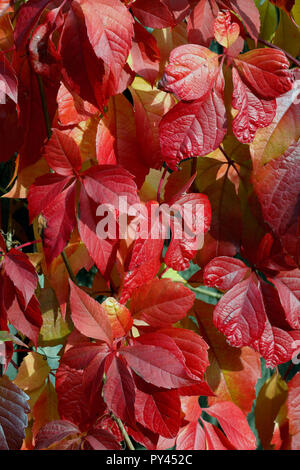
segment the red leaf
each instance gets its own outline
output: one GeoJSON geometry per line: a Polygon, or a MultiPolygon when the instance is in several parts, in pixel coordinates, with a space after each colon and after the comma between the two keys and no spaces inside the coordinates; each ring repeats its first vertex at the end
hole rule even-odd
{"type": "Polygon", "coordinates": [[[151,326],[156,328],[167,327],[185,317],[187,313],[193,305],[195,294],[182,284],[178,282],[174,282],[169,279],[154,279],[146,283],[134,292],[130,302],[130,310],[135,317],[145,321],[151,326]]]}
{"type": "Polygon", "coordinates": [[[209,305],[201,301],[196,301],[195,306],[195,312],[200,332],[209,346],[209,358],[210,364],[206,371],[206,379],[211,388],[215,392],[215,396],[208,397],[208,402],[209,406],[216,402],[227,401],[231,401],[237,405],[247,416],[250,413],[253,401],[256,397],[255,386],[261,375],[261,364],[259,354],[249,347],[245,347],[241,349],[231,347],[228,343],[225,336],[216,329],[213,324],[213,305],[209,305]]]}
{"type": "Polygon", "coordinates": [[[111,233],[107,239],[97,236],[97,222],[96,218],[97,208],[98,207],[96,203],[88,197],[84,188],[81,188],[79,202],[78,227],[79,233],[82,240],[86,246],[89,254],[96,264],[99,270],[103,276],[108,277],[110,273],[115,260],[117,244],[116,238],[111,233]]]}
{"type": "Polygon", "coordinates": [[[260,28],[260,13],[256,5],[254,0],[230,0],[228,3],[229,9],[232,9],[237,15],[237,16],[241,18],[247,29],[251,37],[255,40],[257,39],[259,34],[260,28]]]}
{"type": "Polygon", "coordinates": [[[148,450],[156,450],[156,448],[159,436],[151,431],[140,424],[136,422],[135,428],[128,428],[128,432],[130,436],[132,436],[135,441],[140,443],[141,444],[148,450]]]}
{"type": "Polygon", "coordinates": [[[292,88],[293,78],[289,70],[289,62],[284,53],[280,50],[268,48],[264,48],[262,49],[255,49],[240,55],[234,60],[234,62],[245,84],[259,97],[267,100],[271,100],[290,90],[292,88]]]}
{"type": "Polygon", "coordinates": [[[81,168],[81,158],[79,149],[77,145],[73,139],[57,129],[53,129],[51,138],[46,145],[44,151],[44,156],[48,163],[51,168],[57,173],[64,176],[74,176],[81,168]]]}
{"type": "Polygon", "coordinates": [[[288,411],[289,427],[289,431],[291,442],[290,446],[291,450],[300,450],[300,422],[299,418],[300,414],[300,392],[299,394],[300,386],[300,373],[298,372],[289,383],[288,386],[289,390],[287,403],[288,411]]]}
{"type": "Polygon", "coordinates": [[[35,296],[31,298],[26,308],[23,296],[21,294],[17,294],[14,287],[9,278],[4,277],[3,287],[5,294],[3,297],[3,305],[5,312],[6,310],[7,317],[11,324],[24,335],[31,339],[35,346],[37,345],[40,329],[42,325],[42,318],[38,302],[35,296]]]}
{"type": "Polygon", "coordinates": [[[230,442],[239,450],[256,450],[256,440],[242,411],[235,405],[231,402],[223,402],[221,403],[217,403],[204,410],[211,416],[217,418],[222,428],[230,442]]]}
{"type": "Polygon", "coordinates": [[[199,396],[194,396],[181,398],[181,407],[182,411],[184,414],[184,419],[189,422],[196,421],[201,418],[202,410],[199,405],[199,396]]]}
{"type": "Polygon", "coordinates": [[[218,6],[215,0],[200,0],[196,5],[192,13],[189,17],[187,22],[187,26],[188,36],[189,42],[203,45],[204,46],[209,47],[210,43],[213,38],[213,27],[215,19],[218,13],[218,6]]]}
{"type": "Polygon", "coordinates": [[[300,340],[300,335],[299,331],[286,331],[280,328],[272,326],[267,319],[264,330],[259,339],[253,342],[250,346],[260,353],[265,359],[267,367],[273,368],[290,360],[296,355],[297,351],[297,345],[300,340]]]}
{"type": "Polygon", "coordinates": [[[7,98],[5,104],[0,104],[0,130],[1,148],[0,161],[4,162],[10,159],[16,150],[19,149],[22,143],[22,135],[23,131],[20,125],[17,112],[16,105],[10,98],[7,98]]]}
{"type": "Polygon", "coordinates": [[[207,450],[235,450],[236,448],[232,445],[224,434],[220,429],[213,425],[209,423],[202,420],[201,420],[204,426],[205,435],[206,435],[207,446],[207,450]]]}
{"type": "Polygon", "coordinates": [[[11,382],[7,376],[0,377],[0,450],[20,450],[25,434],[25,429],[28,423],[27,413],[29,413],[30,409],[27,401],[29,398],[21,389],[11,382]]]}
{"type": "Polygon", "coordinates": [[[102,59],[105,65],[105,69],[108,68],[110,85],[117,92],[120,78],[122,70],[126,62],[131,46],[133,31],[133,18],[125,6],[118,0],[80,0],[80,4],[83,14],[88,38],[97,58],[102,59]]]}
{"type": "Polygon", "coordinates": [[[139,75],[143,77],[146,80],[153,86],[159,71],[159,64],[160,54],[155,37],[151,34],[142,26],[137,22],[135,22],[134,27],[134,37],[132,47],[130,53],[131,53],[133,70],[139,75]]]}
{"type": "Polygon", "coordinates": [[[161,87],[166,91],[175,93],[179,99],[187,101],[192,100],[197,100],[206,96],[212,88],[219,71],[218,60],[218,55],[206,48],[198,45],[190,44],[177,47],[171,52],[168,65],[165,70],[164,75],[161,81],[161,87]]]}
{"type": "Polygon", "coordinates": [[[88,429],[98,416],[103,414],[105,409],[105,405],[99,394],[99,395],[93,410],[92,411],[88,405],[88,400],[83,387],[83,377],[84,371],[81,369],[75,369],[68,366],[62,361],[56,373],[56,380],[55,384],[58,400],[58,410],[61,418],[70,421],[75,424],[81,429],[84,430],[88,429]]]}
{"type": "Polygon", "coordinates": [[[73,92],[72,93],[61,83],[57,96],[58,111],[58,115],[59,121],[61,125],[66,126],[79,123],[92,117],[93,115],[98,114],[98,109],[96,108],[88,102],[83,100],[80,96],[73,92]]]}
{"type": "Polygon", "coordinates": [[[52,0],[30,0],[25,4],[21,5],[20,9],[18,11],[18,16],[16,24],[14,31],[14,41],[17,49],[20,49],[25,46],[25,44],[29,36],[31,31],[39,19],[47,5],[51,3],[52,0]]]}
{"type": "Polygon", "coordinates": [[[193,378],[202,380],[205,372],[209,364],[207,349],[208,351],[208,346],[201,336],[193,331],[186,329],[172,327],[174,328],[166,328],[159,330],[159,333],[166,335],[173,339],[175,343],[182,353],[185,359],[185,364],[190,373],[193,378]]]}
{"type": "Polygon", "coordinates": [[[127,334],[132,327],[133,323],[133,318],[129,310],[123,305],[119,303],[114,297],[109,297],[101,304],[106,313],[111,324],[114,339],[123,337],[127,334]]]}
{"type": "Polygon", "coordinates": [[[70,280],[71,295],[70,296],[70,304],[72,319],[77,329],[83,334],[88,337],[97,339],[105,342],[110,345],[112,341],[112,332],[110,323],[104,310],[100,304],[78,287],[70,280]]]}
{"type": "Polygon", "coordinates": [[[175,105],[163,118],[160,124],[160,137],[162,154],[166,162],[171,169],[175,169],[177,164],[183,159],[195,156],[202,156],[207,154],[216,149],[222,141],[226,133],[227,122],[222,90],[223,86],[219,86],[210,92],[205,100],[200,99],[190,103],[181,102],[175,105]]]}
{"type": "Polygon", "coordinates": [[[266,315],[261,292],[256,283],[253,273],[249,278],[241,282],[236,285],[224,295],[218,303],[214,311],[214,324],[219,330],[227,336],[229,342],[232,346],[239,347],[249,345],[251,342],[260,337],[264,329],[266,320],[266,315]]]}
{"type": "Polygon", "coordinates": [[[6,96],[7,96],[16,103],[18,102],[18,83],[16,75],[13,69],[8,61],[3,54],[0,57],[0,103],[5,105],[6,96]]]}
{"type": "Polygon", "coordinates": [[[133,107],[129,101],[121,94],[111,98],[108,105],[108,111],[100,121],[97,129],[96,144],[97,158],[100,165],[119,164],[130,172],[135,175],[135,180],[139,188],[143,184],[145,177],[149,170],[148,165],[145,165],[143,156],[138,144],[138,138],[135,121],[135,117],[133,107]]]}
{"type": "Polygon", "coordinates": [[[294,269],[296,270],[286,272],[282,272],[277,275],[276,278],[272,278],[271,282],[274,284],[277,289],[279,296],[281,304],[285,312],[286,318],[292,328],[296,329],[300,329],[300,269],[294,269]]]}
{"type": "Polygon", "coordinates": [[[110,94],[111,90],[107,89],[107,84],[103,83],[103,79],[105,71],[103,60],[97,58],[88,38],[82,10],[77,2],[73,2],[66,16],[59,44],[59,51],[62,61],[62,72],[63,80],[67,88],[73,91],[83,99],[95,106],[101,108],[110,94]]]}
{"type": "Polygon", "coordinates": [[[162,0],[153,0],[150,2],[146,0],[137,0],[132,6],[132,10],[134,14],[137,18],[144,26],[158,29],[165,28],[171,26],[175,26],[175,21],[173,16],[169,9],[162,0]]]}
{"type": "Polygon", "coordinates": [[[88,196],[98,204],[109,204],[114,206],[118,210],[120,209],[119,205],[120,197],[127,197],[127,205],[133,205],[139,202],[136,185],[131,174],[126,170],[120,166],[108,165],[99,165],[86,170],[82,175],[82,179],[83,185],[88,196]]]}
{"type": "MultiPolygon", "coordinates": [[[[97,429],[89,431],[91,432],[86,436],[85,440],[89,445],[93,450],[121,450],[121,446],[113,434],[103,429],[97,429]]],[[[84,449],[90,450],[85,444],[84,449]]]]}
{"type": "Polygon", "coordinates": [[[180,420],[180,400],[177,391],[173,390],[168,390],[168,391],[157,389],[148,394],[140,390],[136,390],[135,411],[137,421],[147,428],[151,430],[151,431],[167,438],[171,438],[176,436],[179,430],[180,420]]]}
{"type": "Polygon", "coordinates": [[[224,291],[228,290],[232,288],[239,282],[243,280],[250,271],[246,266],[241,260],[225,256],[215,258],[206,265],[203,275],[204,282],[207,286],[216,288],[224,291]]]}
{"type": "Polygon", "coordinates": [[[187,425],[183,428],[181,430],[178,435],[176,442],[176,450],[206,450],[206,442],[205,433],[198,421],[192,421],[187,425]]]}
{"type": "Polygon", "coordinates": [[[143,335],[136,340],[134,345],[121,349],[120,352],[125,358],[129,366],[140,376],[147,382],[157,386],[169,389],[176,388],[195,383],[185,366],[185,362],[184,357],[174,341],[166,335],[156,333],[152,334],[143,335]]]}
{"type": "Polygon", "coordinates": [[[238,23],[233,21],[234,19],[228,10],[224,12],[220,11],[215,21],[214,26],[214,33],[216,41],[224,47],[228,49],[232,45],[233,45],[238,38],[240,33],[240,28],[238,23]]]}
{"type": "MultiPolygon", "coordinates": [[[[20,165],[19,170],[37,162],[41,156],[41,149],[47,137],[47,130],[42,106],[41,105],[40,90],[37,76],[34,71],[30,62],[28,54],[24,51],[25,53],[15,54],[13,65],[17,74],[19,86],[19,96],[18,105],[19,127],[22,139],[20,148],[17,148],[20,154],[20,165]]],[[[56,98],[59,85],[59,80],[52,81],[48,80],[43,82],[43,88],[49,116],[49,122],[51,123],[55,115],[57,107],[56,98]]],[[[15,142],[18,143],[19,136],[15,142]]]]}
{"type": "Polygon", "coordinates": [[[53,41],[53,35],[63,24],[64,19],[61,6],[57,8],[49,11],[43,24],[41,24],[36,28],[31,36],[28,47],[30,60],[33,68],[36,73],[47,79],[53,80],[55,82],[60,77],[61,71],[61,63],[60,56],[57,51],[53,41]]]}
{"type": "Polygon", "coordinates": [[[58,256],[64,249],[76,224],[75,202],[76,192],[76,181],[73,181],[73,183],[61,192],[47,208],[42,211],[42,213],[46,221],[47,226],[44,230],[44,250],[46,259],[48,264],[52,262],[54,258],[58,256]]]}
{"type": "Polygon", "coordinates": [[[255,341],[250,345],[262,355],[265,359],[268,367],[274,367],[279,364],[289,361],[296,355],[297,349],[295,345],[300,336],[300,331],[292,331],[290,326],[286,319],[286,315],[282,307],[278,293],[278,291],[272,285],[261,280],[260,283],[260,289],[262,293],[265,310],[267,314],[267,320],[263,331],[260,338],[255,341]]]}
{"type": "Polygon", "coordinates": [[[122,358],[114,356],[110,365],[106,373],[106,378],[104,386],[104,399],[108,407],[114,414],[116,416],[126,423],[130,424],[134,424],[135,420],[134,403],[135,405],[135,385],[132,376],[122,358]]]}
{"type": "Polygon", "coordinates": [[[139,223],[137,229],[134,225],[133,229],[135,238],[134,243],[128,264],[128,268],[130,271],[141,266],[145,263],[148,263],[150,258],[153,260],[160,259],[165,237],[165,226],[162,227],[159,206],[159,204],[155,202],[149,201],[143,208],[139,216],[139,223]]]}
{"type": "Polygon", "coordinates": [[[164,261],[167,266],[175,270],[181,271],[188,268],[191,259],[193,259],[199,249],[203,246],[204,240],[204,234],[209,230],[211,219],[211,210],[208,198],[202,194],[196,194],[190,193],[178,198],[172,199],[169,204],[181,214],[181,218],[173,217],[171,226],[172,232],[172,238],[165,255],[164,261]]]}
{"type": "Polygon", "coordinates": [[[70,177],[66,177],[61,175],[50,173],[37,178],[31,186],[30,186],[28,194],[28,201],[30,221],[32,223],[35,217],[51,206],[56,199],[62,192],[68,184],[73,179],[70,177]]]}
{"type": "Polygon", "coordinates": [[[276,112],[276,100],[266,100],[258,98],[242,81],[236,69],[234,67],[232,71],[233,77],[233,81],[234,87],[232,99],[232,106],[239,111],[235,117],[232,124],[234,133],[238,140],[243,143],[248,143],[253,141],[257,129],[268,126],[274,119],[276,112]]]}
{"type": "MultiPolygon", "coordinates": [[[[75,421],[72,415],[68,415],[73,422],[80,423],[86,421],[93,421],[95,416],[97,417],[97,413],[104,405],[103,399],[99,398],[102,392],[102,381],[104,372],[105,360],[110,351],[106,343],[98,342],[94,343],[88,342],[82,342],[67,350],[64,354],[60,363],[62,367],[62,380],[70,380],[66,377],[74,372],[74,379],[78,378],[78,385],[79,389],[77,397],[73,397],[73,402],[77,401],[77,411],[79,416],[84,402],[83,418],[79,418],[75,421]]],[[[63,386],[60,394],[67,393],[63,386]]],[[[76,408],[74,405],[74,411],[76,414],[76,408]]]]}
{"type": "Polygon", "coordinates": [[[273,4],[282,9],[288,13],[290,13],[292,9],[295,4],[295,0],[270,0],[273,4]]]}
{"type": "Polygon", "coordinates": [[[296,261],[300,261],[299,260],[298,204],[300,173],[300,167],[298,162],[300,157],[300,149],[299,145],[292,145],[282,156],[257,169],[254,173],[253,181],[254,187],[262,208],[264,219],[270,226],[277,236],[281,238],[285,247],[290,254],[294,256],[296,261]]]}
{"type": "Polygon", "coordinates": [[[157,258],[157,253],[155,249],[153,249],[155,256],[149,260],[143,263],[139,266],[129,271],[125,274],[121,297],[120,298],[120,303],[125,303],[131,296],[135,289],[139,288],[141,286],[146,282],[152,280],[157,274],[161,266],[160,255],[157,258]]]}
{"type": "Polygon", "coordinates": [[[37,286],[38,278],[34,267],[27,257],[28,256],[17,249],[13,248],[5,255],[4,268],[4,272],[10,279],[14,285],[23,295],[25,302],[25,309],[34,294],[35,290],[37,286]]]}
{"type": "Polygon", "coordinates": [[[97,355],[102,355],[103,359],[110,353],[108,346],[104,343],[96,342],[98,343],[93,343],[86,341],[84,341],[66,350],[63,356],[62,360],[63,364],[73,369],[79,370],[84,369],[85,373],[90,363],[94,360],[97,355]]]}
{"type": "MultiPolygon", "coordinates": [[[[61,443],[59,442],[66,440],[65,451],[70,445],[70,450],[72,450],[72,440],[70,439],[71,435],[75,440],[75,437],[79,437],[80,429],[72,423],[66,420],[57,420],[46,424],[43,428],[40,429],[36,437],[35,449],[38,450],[46,449],[55,444],[61,443]]],[[[79,443],[78,446],[79,449],[79,443]]]]}

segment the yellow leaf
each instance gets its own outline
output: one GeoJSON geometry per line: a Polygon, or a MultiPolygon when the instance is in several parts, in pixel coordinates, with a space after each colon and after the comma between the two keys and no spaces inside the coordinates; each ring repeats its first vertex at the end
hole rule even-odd
{"type": "Polygon", "coordinates": [[[281,377],[279,373],[275,372],[271,378],[267,380],[261,389],[256,400],[255,415],[255,424],[262,446],[266,450],[271,450],[271,442],[273,435],[275,424],[275,420],[287,398],[288,394],[288,387],[285,381],[281,377]]]}
{"type": "Polygon", "coordinates": [[[161,77],[165,68],[167,62],[169,58],[170,53],[174,48],[187,43],[187,35],[186,24],[182,22],[175,26],[175,28],[166,28],[158,30],[154,30],[153,35],[157,41],[158,49],[159,47],[161,61],[160,62],[160,69],[159,76],[161,77]]]}
{"type": "Polygon", "coordinates": [[[15,182],[11,190],[2,197],[9,198],[14,198],[23,199],[27,197],[29,187],[33,183],[36,178],[45,174],[49,172],[49,167],[45,159],[41,158],[35,163],[23,169],[18,172],[18,166],[16,165],[15,173],[13,178],[17,177],[15,182]]]}
{"type": "MultiPolygon", "coordinates": [[[[146,178],[144,183],[139,191],[139,196],[141,200],[141,201],[146,202],[150,200],[156,200],[157,194],[157,190],[164,170],[159,170],[151,169],[146,177],[146,178]]],[[[161,196],[163,196],[164,188],[164,187],[166,183],[166,179],[161,189],[161,196]]]]}
{"type": "Polygon", "coordinates": [[[300,31],[290,18],[287,13],[281,10],[280,13],[280,19],[279,24],[274,37],[273,42],[274,44],[290,54],[295,57],[299,56],[300,50],[300,31]]]}
{"type": "Polygon", "coordinates": [[[261,24],[259,37],[263,39],[269,41],[271,40],[273,36],[277,26],[277,16],[276,7],[267,0],[261,4],[261,0],[255,0],[255,2],[260,14],[260,20],[261,24]]]}
{"type": "Polygon", "coordinates": [[[66,321],[62,318],[54,291],[49,287],[47,288],[41,289],[39,296],[40,307],[42,313],[43,323],[40,331],[39,344],[41,347],[48,346],[54,346],[61,343],[71,331],[66,321]]]}
{"type": "Polygon", "coordinates": [[[300,4],[299,0],[297,0],[292,10],[292,14],[294,19],[300,29],[300,4]]]}
{"type": "Polygon", "coordinates": [[[24,391],[29,392],[37,389],[43,385],[50,371],[49,365],[43,356],[35,352],[30,352],[23,360],[16,377],[14,383],[18,386],[24,391]]]}
{"type": "Polygon", "coordinates": [[[49,380],[44,389],[40,395],[34,406],[33,411],[34,424],[33,425],[33,436],[35,437],[40,429],[49,422],[59,419],[59,415],[57,405],[57,397],[55,389],[49,380]]]}

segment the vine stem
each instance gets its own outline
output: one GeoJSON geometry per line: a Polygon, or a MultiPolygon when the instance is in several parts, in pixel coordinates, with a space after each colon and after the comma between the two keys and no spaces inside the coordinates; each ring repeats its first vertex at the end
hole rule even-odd
{"type": "Polygon", "coordinates": [[[76,277],[73,272],[66,254],[64,250],[61,252],[61,256],[64,262],[65,266],[72,281],[76,284],[77,284],[76,277]]]}
{"type": "MultiPolygon", "coordinates": [[[[287,56],[289,60],[299,67],[300,67],[300,61],[278,46],[275,45],[261,38],[258,38],[257,41],[262,44],[271,48],[279,50],[282,52],[287,56]]],[[[246,36],[251,39],[252,39],[251,37],[247,32],[246,36]]]]}
{"type": "Polygon", "coordinates": [[[208,296],[213,298],[220,299],[223,297],[223,294],[216,292],[209,291],[204,288],[200,287],[201,286],[196,287],[190,286],[191,289],[197,292],[208,296]]]}
{"type": "Polygon", "coordinates": [[[26,247],[33,245],[37,243],[41,243],[43,241],[40,239],[38,240],[33,240],[35,241],[25,243],[16,247],[17,250],[20,250],[26,247]]]}
{"type": "Polygon", "coordinates": [[[127,432],[121,419],[117,417],[111,412],[111,416],[112,418],[116,423],[119,428],[122,435],[127,446],[130,450],[135,450],[135,449],[127,432]]]}

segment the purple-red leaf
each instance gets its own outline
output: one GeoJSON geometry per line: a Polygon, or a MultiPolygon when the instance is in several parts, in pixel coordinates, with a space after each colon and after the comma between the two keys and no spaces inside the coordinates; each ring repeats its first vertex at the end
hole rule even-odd
{"type": "Polygon", "coordinates": [[[30,409],[27,401],[29,398],[21,389],[11,382],[7,376],[0,377],[0,450],[18,450],[21,448],[22,442],[25,436],[25,429],[28,423],[27,413],[29,413],[30,409]]]}

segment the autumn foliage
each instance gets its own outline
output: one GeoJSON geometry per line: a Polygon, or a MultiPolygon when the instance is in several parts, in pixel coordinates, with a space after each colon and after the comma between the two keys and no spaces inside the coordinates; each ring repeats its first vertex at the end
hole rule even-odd
{"type": "Polygon", "coordinates": [[[0,223],[0,449],[101,450],[113,449],[182,450],[300,450],[300,374],[298,354],[300,350],[300,143],[300,1],[221,0],[30,0],[18,2],[0,0],[0,223]]]}

